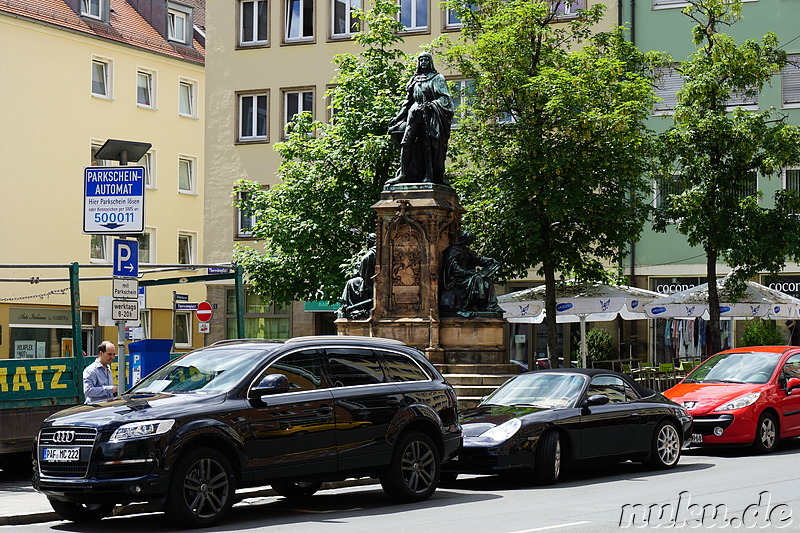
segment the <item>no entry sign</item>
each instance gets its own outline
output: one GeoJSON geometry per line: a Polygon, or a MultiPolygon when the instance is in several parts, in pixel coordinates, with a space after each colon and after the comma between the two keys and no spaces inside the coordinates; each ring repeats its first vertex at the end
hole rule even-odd
{"type": "Polygon", "coordinates": [[[197,318],[200,322],[208,322],[212,317],[213,313],[211,303],[204,301],[197,304],[196,314],[197,318]]]}

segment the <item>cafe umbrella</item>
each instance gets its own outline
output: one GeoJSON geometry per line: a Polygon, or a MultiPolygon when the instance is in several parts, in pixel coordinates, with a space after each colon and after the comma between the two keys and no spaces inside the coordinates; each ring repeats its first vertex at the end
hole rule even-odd
{"type": "MultiPolygon", "coordinates": [[[[629,286],[598,283],[585,283],[565,282],[556,284],[556,319],[557,323],[580,322],[581,342],[580,350],[582,366],[586,367],[587,348],[586,343],[586,322],[612,321],[619,316],[626,320],[643,319],[647,318],[643,311],[643,306],[647,303],[666,296],[660,293],[629,286]]],[[[504,317],[510,322],[542,323],[545,316],[545,285],[540,286],[499,296],[498,302],[505,312],[504,317]]]]}
{"type": "MultiPolygon", "coordinates": [[[[747,281],[744,292],[735,298],[731,286],[726,282],[726,278],[721,278],[716,281],[719,297],[720,318],[747,318],[760,317],[770,319],[781,318],[785,319],[797,317],[800,309],[800,300],[791,296],[751,281],[747,281]]],[[[644,311],[648,318],[709,318],[708,284],[705,283],[644,304],[644,311]]]]}

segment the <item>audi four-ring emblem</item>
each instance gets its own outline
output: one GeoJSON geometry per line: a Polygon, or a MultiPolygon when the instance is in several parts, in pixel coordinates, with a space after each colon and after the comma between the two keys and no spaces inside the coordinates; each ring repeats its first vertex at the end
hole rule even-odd
{"type": "Polygon", "coordinates": [[[70,430],[59,430],[55,432],[53,437],[53,441],[57,443],[70,443],[74,440],[75,436],[75,432],[70,430]]]}

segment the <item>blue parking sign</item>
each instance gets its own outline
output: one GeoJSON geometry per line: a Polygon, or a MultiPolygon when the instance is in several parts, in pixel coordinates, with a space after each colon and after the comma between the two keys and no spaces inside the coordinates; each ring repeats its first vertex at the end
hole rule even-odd
{"type": "Polygon", "coordinates": [[[137,240],[114,239],[113,244],[113,276],[138,277],[138,255],[139,249],[137,240]]]}

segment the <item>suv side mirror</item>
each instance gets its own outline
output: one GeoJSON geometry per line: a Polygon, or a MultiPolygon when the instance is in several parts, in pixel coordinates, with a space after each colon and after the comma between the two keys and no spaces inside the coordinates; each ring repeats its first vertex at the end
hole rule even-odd
{"type": "Polygon", "coordinates": [[[607,395],[601,394],[596,394],[590,396],[582,402],[581,406],[586,407],[604,405],[609,403],[609,399],[607,395]]]}
{"type": "Polygon", "coordinates": [[[257,385],[248,391],[248,399],[259,399],[263,396],[289,392],[289,379],[283,374],[269,374],[262,379],[257,385]]]}
{"type": "Polygon", "coordinates": [[[798,378],[792,377],[794,378],[789,378],[786,384],[786,391],[787,393],[791,393],[794,389],[800,388],[800,379],[798,378]]]}

